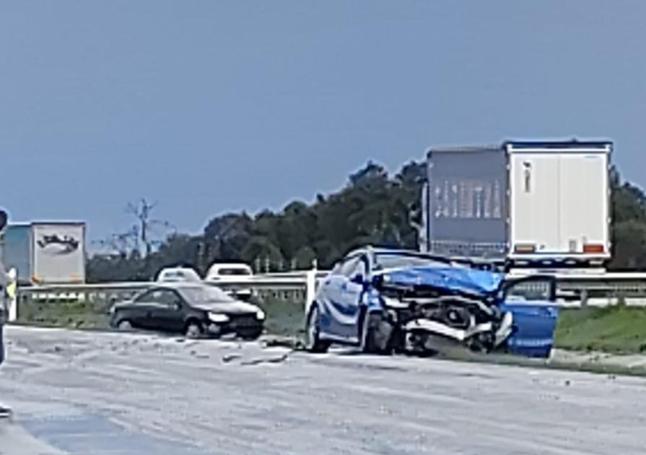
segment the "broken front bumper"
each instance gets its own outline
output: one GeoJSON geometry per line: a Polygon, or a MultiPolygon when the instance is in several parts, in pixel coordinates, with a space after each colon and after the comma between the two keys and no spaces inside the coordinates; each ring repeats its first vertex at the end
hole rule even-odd
{"type": "Polygon", "coordinates": [[[476,324],[472,323],[469,327],[464,329],[453,327],[444,323],[424,318],[416,318],[409,321],[402,327],[403,331],[407,334],[414,334],[419,337],[425,334],[435,337],[440,337],[446,341],[452,341],[458,344],[470,345],[471,341],[478,338],[482,338],[488,340],[491,348],[496,348],[503,344],[512,334],[514,322],[512,312],[506,312],[499,324],[488,322],[476,324]]]}

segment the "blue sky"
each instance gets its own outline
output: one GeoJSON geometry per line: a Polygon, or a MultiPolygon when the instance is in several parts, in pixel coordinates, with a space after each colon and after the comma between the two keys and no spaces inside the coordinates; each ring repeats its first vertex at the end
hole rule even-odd
{"type": "Polygon", "coordinates": [[[127,227],[126,202],[144,196],[160,202],[157,215],[190,232],[200,231],[210,217],[229,210],[279,208],[292,199],[312,200],[316,193],[334,191],[344,184],[349,173],[372,159],[394,171],[409,159],[421,159],[428,145],[496,143],[508,138],[578,137],[614,139],[616,145],[613,159],[627,178],[644,186],[646,104],[646,1],[521,1],[239,0],[135,0],[29,1],[0,2],[0,151],[2,175],[2,203],[16,219],[79,219],[88,221],[92,239],[127,227]]]}

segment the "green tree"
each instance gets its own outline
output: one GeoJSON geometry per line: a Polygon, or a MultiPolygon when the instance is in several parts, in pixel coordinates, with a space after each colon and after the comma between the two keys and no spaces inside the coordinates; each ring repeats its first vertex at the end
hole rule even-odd
{"type": "Polygon", "coordinates": [[[643,190],[627,182],[623,182],[617,170],[614,167],[611,171],[611,195],[612,221],[613,257],[609,268],[616,270],[628,270],[643,269],[646,265],[646,197],[643,190]]]}
{"type": "Polygon", "coordinates": [[[259,261],[262,270],[267,262],[271,271],[280,269],[280,265],[284,266],[285,260],[279,248],[269,239],[265,237],[257,236],[251,238],[242,252],[241,260],[249,264],[255,264],[259,261]]]}
{"type": "MultiPolygon", "coordinates": [[[[229,213],[215,217],[207,224],[202,235],[171,235],[150,254],[146,263],[133,242],[140,230],[131,230],[122,236],[116,235],[111,239],[117,255],[91,257],[88,264],[88,275],[92,281],[117,281],[148,278],[158,272],[160,268],[172,265],[190,265],[203,272],[210,263],[217,261],[243,261],[253,265],[259,263],[263,270],[267,260],[274,271],[294,264],[300,268],[308,268],[315,258],[321,268],[328,268],[351,249],[369,244],[417,249],[417,225],[421,219],[420,203],[421,191],[426,178],[426,163],[413,161],[404,165],[398,173],[391,177],[380,164],[370,162],[350,175],[347,184],[337,192],[327,195],[317,194],[312,205],[301,201],[290,202],[278,214],[266,209],[253,217],[245,213],[229,213]]],[[[611,171],[612,194],[613,242],[614,255],[610,267],[614,269],[646,268],[646,196],[640,188],[622,180],[617,169],[611,171]]]]}
{"type": "Polygon", "coordinates": [[[204,262],[211,263],[216,261],[221,262],[235,261],[240,260],[243,250],[249,241],[253,234],[254,221],[246,212],[240,214],[230,213],[212,219],[205,228],[203,238],[204,244],[203,246],[204,262]]]}
{"type": "Polygon", "coordinates": [[[314,261],[317,260],[317,255],[315,251],[312,247],[304,246],[299,249],[293,257],[292,260],[293,263],[297,269],[310,269],[312,266],[314,261]]]}

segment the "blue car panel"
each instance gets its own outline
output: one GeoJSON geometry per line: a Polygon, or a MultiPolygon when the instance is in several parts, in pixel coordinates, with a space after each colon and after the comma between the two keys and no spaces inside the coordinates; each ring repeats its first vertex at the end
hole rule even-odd
{"type": "Polygon", "coordinates": [[[334,275],[326,279],[322,285],[317,300],[321,313],[321,332],[329,337],[350,342],[355,341],[357,336],[357,323],[359,315],[363,286],[352,282],[346,277],[339,275],[334,275]]]}
{"type": "Polygon", "coordinates": [[[503,274],[488,271],[444,265],[438,266],[414,267],[390,271],[384,274],[384,280],[394,282],[403,285],[418,285],[422,284],[452,291],[452,292],[479,295],[491,294],[499,288],[504,278],[503,274]]]}
{"type": "Polygon", "coordinates": [[[507,342],[507,350],[512,353],[529,357],[544,358],[549,357],[554,341],[554,337],[559,314],[559,308],[551,302],[539,303],[506,303],[501,304],[501,310],[513,312],[514,320],[514,332],[507,342]]]}

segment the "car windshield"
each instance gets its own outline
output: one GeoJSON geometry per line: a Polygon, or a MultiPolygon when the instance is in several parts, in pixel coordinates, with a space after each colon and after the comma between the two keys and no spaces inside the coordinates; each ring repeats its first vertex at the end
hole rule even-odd
{"type": "Polygon", "coordinates": [[[391,253],[377,253],[375,256],[375,270],[381,270],[394,268],[411,267],[447,265],[445,264],[426,256],[413,254],[391,253]]]}
{"type": "Polygon", "coordinates": [[[190,287],[181,288],[180,291],[189,304],[199,304],[216,303],[231,302],[235,300],[219,288],[206,286],[190,287]]]}

